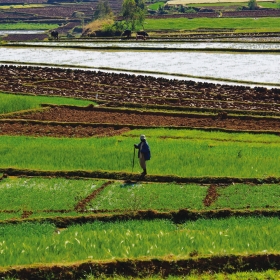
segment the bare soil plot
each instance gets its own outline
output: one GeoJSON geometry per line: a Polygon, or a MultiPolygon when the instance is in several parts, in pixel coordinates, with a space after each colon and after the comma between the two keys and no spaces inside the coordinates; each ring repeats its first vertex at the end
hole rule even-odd
{"type": "MultiPolygon", "coordinates": [[[[231,130],[271,131],[280,131],[280,124],[279,119],[267,118],[234,117],[210,116],[197,115],[179,114],[173,114],[150,112],[145,112],[121,111],[114,110],[90,107],[84,108],[85,109],[72,107],[55,107],[47,109],[42,112],[38,112],[15,116],[14,119],[20,119],[44,121],[49,121],[79,123],[113,124],[112,126],[121,124],[127,126],[160,127],[183,127],[206,128],[219,128],[231,130]]],[[[22,129],[19,124],[16,129],[22,129]]],[[[5,133],[9,133],[7,129],[5,133]]]]}
{"type": "Polygon", "coordinates": [[[95,100],[102,103],[110,103],[110,106],[130,104],[151,105],[164,105],[168,107],[195,108],[201,109],[206,108],[216,110],[222,109],[228,112],[232,110],[252,111],[280,112],[280,89],[274,88],[270,89],[259,87],[252,88],[248,86],[233,86],[189,81],[173,80],[144,76],[138,76],[127,74],[119,74],[78,70],[49,68],[2,66],[0,68],[0,90],[7,92],[36,94],[34,95],[64,96],[81,98],[95,100]]]}
{"type": "Polygon", "coordinates": [[[117,128],[113,126],[106,126],[98,125],[100,126],[81,125],[77,125],[47,124],[39,123],[15,122],[0,122],[0,135],[28,135],[37,136],[60,137],[74,137],[78,138],[83,137],[91,137],[96,136],[101,137],[118,135],[124,132],[130,129],[125,127],[121,128],[117,128]]]}
{"type": "Polygon", "coordinates": [[[40,40],[44,40],[48,38],[48,35],[46,34],[10,34],[6,36],[5,35],[4,40],[11,41],[23,41],[40,40]]]}

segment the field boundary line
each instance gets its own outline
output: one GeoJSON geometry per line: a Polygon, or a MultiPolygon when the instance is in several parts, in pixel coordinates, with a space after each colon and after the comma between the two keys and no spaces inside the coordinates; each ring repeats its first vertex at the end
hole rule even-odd
{"type": "Polygon", "coordinates": [[[100,187],[96,190],[95,190],[89,195],[85,198],[78,202],[76,206],[74,208],[75,211],[80,212],[84,212],[87,204],[93,199],[109,185],[113,183],[113,181],[109,181],[105,183],[100,187]]]}
{"type": "Polygon", "coordinates": [[[0,168],[0,173],[2,173],[6,176],[21,176],[40,177],[51,176],[69,178],[91,178],[119,180],[125,180],[126,182],[133,181],[160,182],[165,183],[171,182],[184,183],[211,184],[218,184],[247,183],[259,184],[270,183],[280,183],[280,177],[266,177],[254,178],[223,177],[182,177],[174,175],[147,175],[143,178],[141,175],[133,173],[108,171],[102,171],[98,170],[94,171],[78,170],[55,170],[57,171],[43,170],[21,169],[6,167],[8,168],[0,168]]]}
{"type": "Polygon", "coordinates": [[[4,220],[0,221],[0,225],[15,224],[19,224],[27,222],[36,223],[49,223],[53,224],[58,228],[66,228],[71,225],[76,224],[80,224],[91,223],[96,221],[105,222],[113,222],[135,220],[169,220],[176,224],[183,223],[187,221],[195,221],[199,219],[224,219],[234,217],[275,217],[280,218],[280,210],[269,210],[265,209],[251,210],[246,209],[238,210],[227,209],[211,210],[197,210],[181,209],[177,211],[171,211],[143,210],[132,211],[126,210],[121,211],[116,214],[108,213],[102,211],[94,213],[88,211],[84,213],[89,215],[75,216],[67,216],[39,217],[33,218],[29,216],[25,218],[23,217],[16,219],[4,220]]]}
{"type": "MultiPolygon", "coordinates": [[[[234,53],[232,52],[245,53],[280,53],[280,49],[265,49],[261,50],[255,49],[248,49],[244,48],[239,49],[233,48],[178,48],[174,47],[170,48],[162,47],[163,48],[149,47],[143,47],[145,46],[137,47],[131,47],[127,46],[123,47],[115,46],[74,46],[62,46],[56,45],[58,46],[51,46],[42,44],[40,45],[32,45],[32,48],[47,48],[58,49],[62,48],[67,49],[71,49],[94,50],[114,50],[125,51],[129,50],[138,51],[163,52],[171,52],[169,51],[178,52],[213,52],[234,53]]],[[[11,47],[26,48],[30,48],[30,45],[26,44],[12,44],[14,45],[8,44],[10,45],[3,45],[4,47],[8,47],[13,46],[11,47]]]]}
{"type": "Polygon", "coordinates": [[[16,277],[20,279],[45,279],[48,274],[58,280],[66,279],[70,280],[83,278],[85,274],[91,274],[95,276],[106,275],[118,275],[134,277],[140,277],[154,275],[160,275],[164,277],[171,275],[175,275],[179,276],[187,275],[194,271],[201,273],[207,271],[218,273],[233,273],[239,271],[256,271],[272,269],[280,269],[280,254],[274,254],[238,255],[227,255],[221,256],[217,255],[198,257],[195,251],[193,257],[177,258],[174,256],[169,256],[157,258],[120,259],[110,260],[87,260],[63,264],[59,263],[47,264],[25,265],[19,265],[0,268],[0,277],[16,277]]]}

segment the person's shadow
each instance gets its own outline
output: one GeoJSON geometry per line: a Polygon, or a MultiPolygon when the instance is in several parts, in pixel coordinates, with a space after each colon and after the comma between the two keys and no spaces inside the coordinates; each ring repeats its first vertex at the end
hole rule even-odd
{"type": "Polygon", "coordinates": [[[123,184],[121,184],[121,187],[124,188],[133,187],[138,184],[138,181],[125,180],[123,184]]]}

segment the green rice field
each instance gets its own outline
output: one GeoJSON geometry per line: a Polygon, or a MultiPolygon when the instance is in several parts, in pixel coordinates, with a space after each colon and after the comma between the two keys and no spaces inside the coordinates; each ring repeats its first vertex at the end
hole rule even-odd
{"type": "MultiPolygon", "coordinates": [[[[73,137],[47,137],[23,135],[15,136],[0,134],[0,278],[5,280],[30,279],[197,279],[205,280],[262,279],[280,279],[280,224],[279,220],[280,206],[279,160],[280,154],[280,139],[278,133],[223,132],[218,130],[155,128],[132,128],[116,135],[110,136],[77,138],[73,137]],[[140,134],[145,134],[151,149],[151,160],[147,162],[147,175],[144,179],[138,176],[142,170],[136,156],[134,160],[134,144],[139,142],[140,134]]],[[[67,98],[0,93],[0,112],[3,123],[15,113],[28,110],[41,110],[42,103],[83,106],[94,103],[89,101],[67,98]]]]}
{"type": "Polygon", "coordinates": [[[269,233],[280,230],[279,218],[230,218],[225,220],[198,220],[194,222],[187,222],[178,226],[169,221],[160,220],[148,221],[132,221],[109,223],[97,222],[80,225],[73,225],[64,230],[60,230],[49,224],[26,223],[18,225],[0,225],[0,247],[2,256],[0,262],[1,266],[30,264],[34,263],[71,262],[82,260],[110,260],[118,258],[162,257],[172,254],[176,258],[189,256],[194,250],[199,255],[208,256],[212,255],[266,253],[266,252],[277,253],[280,249],[280,235],[269,233]]]}
{"type": "Polygon", "coordinates": [[[72,210],[79,201],[91,194],[93,190],[99,188],[105,181],[81,180],[67,180],[63,178],[20,178],[10,177],[0,182],[0,189],[1,203],[0,210],[25,211],[30,210],[34,211],[45,210],[63,210],[68,209],[72,210]]]}
{"type": "Polygon", "coordinates": [[[0,30],[45,30],[54,29],[58,27],[58,24],[54,24],[36,23],[32,23],[18,22],[16,23],[1,23],[0,26],[0,30]]]}
{"type": "Polygon", "coordinates": [[[158,30],[162,29],[167,30],[193,30],[201,28],[210,29],[220,28],[227,29],[236,29],[236,33],[239,30],[246,30],[250,32],[256,32],[256,30],[262,31],[266,30],[275,31],[279,31],[279,23],[280,19],[278,17],[272,18],[259,18],[256,20],[253,18],[200,18],[189,19],[187,18],[153,19],[146,19],[147,23],[145,27],[146,30],[158,30]]]}
{"type": "MultiPolygon", "coordinates": [[[[217,132],[210,132],[191,130],[183,130],[179,132],[187,138],[171,138],[177,134],[176,130],[168,130],[170,138],[162,138],[159,133],[167,134],[165,130],[148,130],[142,129],[138,134],[146,134],[152,150],[152,157],[148,165],[148,174],[187,176],[219,176],[242,177],[253,177],[262,178],[270,176],[275,177],[279,176],[278,160],[280,156],[279,139],[273,135],[265,135],[264,138],[252,135],[242,141],[234,141],[234,135],[228,134],[228,141],[220,141],[222,135],[217,132]],[[250,139],[256,137],[251,143],[250,139]],[[198,137],[199,134],[205,138],[198,137]],[[168,162],[163,159],[168,158],[168,162]]],[[[0,150],[1,156],[0,168],[25,168],[39,170],[99,170],[132,172],[133,144],[138,142],[138,137],[129,137],[125,134],[108,138],[86,138],[78,139],[62,138],[14,136],[0,136],[1,145],[0,150]],[[40,157],[35,156],[40,153],[40,157]]],[[[236,133],[236,138],[243,138],[242,134],[236,133]]],[[[138,164],[133,172],[139,172],[138,164]]]]}

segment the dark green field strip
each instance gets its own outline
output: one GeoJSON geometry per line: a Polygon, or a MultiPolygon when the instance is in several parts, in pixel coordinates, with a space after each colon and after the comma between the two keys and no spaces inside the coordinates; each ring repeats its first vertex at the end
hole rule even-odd
{"type": "MultiPolygon", "coordinates": [[[[280,210],[268,210],[264,209],[250,210],[233,210],[229,209],[209,210],[198,211],[186,209],[182,209],[177,211],[166,211],[166,212],[151,210],[126,211],[116,210],[117,211],[107,213],[104,211],[90,211],[81,213],[77,212],[75,215],[71,215],[67,212],[58,211],[54,212],[45,212],[53,215],[49,216],[41,216],[32,218],[32,216],[26,218],[21,215],[16,218],[11,217],[10,219],[0,221],[0,225],[16,224],[20,224],[28,222],[31,223],[49,223],[54,225],[58,228],[66,228],[72,225],[79,224],[79,225],[91,222],[99,221],[102,222],[115,222],[136,220],[143,221],[164,220],[168,220],[176,224],[180,224],[189,221],[196,221],[200,219],[208,220],[215,219],[225,219],[233,217],[240,218],[259,218],[263,217],[270,218],[280,218],[280,210]]],[[[4,213],[7,214],[17,214],[15,213],[4,213]]]]}
{"type": "Polygon", "coordinates": [[[239,183],[266,184],[280,183],[280,177],[247,178],[227,177],[183,177],[168,175],[167,176],[161,175],[147,175],[143,178],[137,174],[122,172],[96,171],[71,170],[67,171],[51,171],[23,169],[9,168],[0,168],[0,172],[9,176],[19,176],[42,177],[50,177],[77,178],[93,178],[100,179],[119,180],[123,180],[126,182],[130,182],[132,181],[137,182],[141,181],[146,182],[170,182],[185,183],[208,184],[226,184],[239,183]]]}
{"type": "Polygon", "coordinates": [[[100,275],[114,275],[114,277],[151,277],[151,275],[160,275],[161,277],[176,276],[186,276],[195,271],[200,274],[204,272],[219,273],[217,272],[232,273],[243,271],[264,271],[270,269],[280,270],[280,254],[257,254],[255,255],[230,255],[205,257],[173,258],[172,256],[164,258],[116,259],[112,261],[83,261],[72,263],[56,263],[48,265],[19,265],[12,267],[4,267],[0,269],[0,277],[15,277],[24,280],[52,279],[63,280],[68,280],[83,279],[86,274],[90,274],[96,277],[100,277],[100,275]]]}

